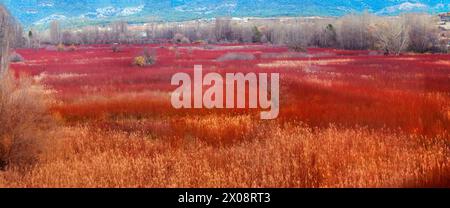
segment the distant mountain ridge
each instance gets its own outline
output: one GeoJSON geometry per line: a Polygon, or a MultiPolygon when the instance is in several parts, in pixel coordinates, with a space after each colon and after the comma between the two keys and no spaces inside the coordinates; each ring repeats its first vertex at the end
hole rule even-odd
{"type": "Polygon", "coordinates": [[[58,20],[67,24],[76,24],[105,23],[119,19],[134,22],[144,22],[151,19],[165,21],[179,21],[203,18],[212,18],[217,16],[254,17],[297,16],[340,16],[351,13],[367,11],[381,15],[395,15],[405,12],[421,12],[436,13],[450,11],[450,0],[324,0],[210,0],[96,0],[0,0],[0,2],[6,5],[10,10],[25,26],[34,27],[46,27],[52,20],[58,20]]]}

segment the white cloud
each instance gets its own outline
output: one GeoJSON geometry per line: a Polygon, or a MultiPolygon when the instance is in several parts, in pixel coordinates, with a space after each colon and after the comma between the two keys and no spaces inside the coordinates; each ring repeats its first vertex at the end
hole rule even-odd
{"type": "Polygon", "coordinates": [[[30,9],[26,11],[26,14],[35,14],[39,13],[39,11],[35,9],[30,9]]]}
{"type": "Polygon", "coordinates": [[[100,8],[96,9],[96,13],[98,18],[104,18],[113,16],[119,12],[120,12],[120,10],[114,7],[111,6],[109,7],[100,8]]]}
{"type": "Polygon", "coordinates": [[[53,21],[57,20],[59,21],[66,20],[67,18],[66,16],[57,14],[53,14],[40,20],[34,23],[36,25],[40,25],[47,24],[53,21]]]}
{"type": "Polygon", "coordinates": [[[54,6],[53,2],[42,2],[37,5],[40,7],[53,7],[54,6]]]}
{"type": "Polygon", "coordinates": [[[142,12],[143,8],[144,10],[144,5],[139,5],[141,6],[133,7],[129,7],[125,8],[117,14],[119,15],[117,16],[129,16],[142,12]]]}
{"type": "Polygon", "coordinates": [[[424,11],[430,8],[426,5],[421,3],[416,3],[406,2],[398,5],[387,7],[376,13],[379,14],[394,14],[403,12],[420,11],[424,11]]]}
{"type": "Polygon", "coordinates": [[[424,4],[420,3],[414,3],[406,2],[401,4],[400,4],[398,8],[398,9],[403,11],[407,11],[415,9],[424,9],[428,8],[428,6],[424,4]]]}

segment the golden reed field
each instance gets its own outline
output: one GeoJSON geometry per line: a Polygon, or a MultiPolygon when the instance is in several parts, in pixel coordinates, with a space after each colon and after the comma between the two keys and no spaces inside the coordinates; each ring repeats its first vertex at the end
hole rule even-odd
{"type": "Polygon", "coordinates": [[[0,95],[4,101],[0,109],[2,121],[11,124],[10,133],[1,138],[0,153],[1,158],[0,187],[450,187],[450,55],[417,55],[385,56],[373,51],[351,51],[328,49],[310,49],[306,52],[290,52],[288,48],[255,44],[242,45],[157,44],[151,45],[129,45],[114,54],[110,45],[87,45],[64,51],[21,49],[15,51],[24,57],[25,61],[11,64],[13,74],[3,79],[0,95]],[[178,72],[191,73],[195,64],[202,64],[205,72],[216,72],[223,74],[229,72],[272,72],[280,74],[280,116],[273,120],[259,120],[259,110],[251,109],[232,110],[174,109],[170,102],[170,93],[177,87],[170,84],[171,76],[178,72]],[[146,48],[155,51],[157,59],[154,65],[143,67],[132,66],[132,60],[146,48]]]}

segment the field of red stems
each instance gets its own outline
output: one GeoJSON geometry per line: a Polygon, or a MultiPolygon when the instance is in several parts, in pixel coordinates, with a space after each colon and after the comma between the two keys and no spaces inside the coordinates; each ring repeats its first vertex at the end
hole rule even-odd
{"type": "Polygon", "coordinates": [[[44,85],[55,98],[50,110],[61,127],[40,155],[38,163],[25,169],[13,168],[0,174],[0,187],[450,187],[450,55],[424,54],[406,54],[399,56],[385,56],[375,51],[350,51],[311,48],[304,52],[292,52],[287,47],[263,45],[178,45],[165,44],[161,45],[135,45],[121,46],[120,52],[113,52],[110,45],[79,46],[75,51],[38,50],[30,49],[16,50],[26,61],[11,65],[16,74],[31,75],[36,82],[44,85]],[[192,73],[195,65],[202,64],[204,73],[217,72],[223,74],[230,72],[280,73],[280,116],[274,120],[259,120],[259,110],[209,110],[205,109],[177,110],[170,105],[170,94],[177,86],[170,86],[171,76],[178,72],[192,73]],[[132,66],[133,59],[143,53],[144,48],[156,51],[157,63],[146,67],[132,66]]]}

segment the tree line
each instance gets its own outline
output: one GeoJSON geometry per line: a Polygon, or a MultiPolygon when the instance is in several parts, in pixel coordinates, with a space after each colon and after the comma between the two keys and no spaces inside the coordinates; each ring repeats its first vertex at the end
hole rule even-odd
{"type": "Polygon", "coordinates": [[[377,49],[392,54],[399,54],[404,51],[422,52],[446,52],[448,44],[440,40],[440,32],[437,24],[439,20],[436,16],[425,14],[406,14],[394,17],[382,17],[366,13],[361,14],[352,14],[338,18],[285,18],[263,19],[236,19],[224,17],[217,18],[213,21],[202,20],[186,22],[150,22],[137,29],[123,21],[114,22],[108,25],[100,26],[88,26],[80,29],[62,30],[57,21],[53,22],[48,31],[43,32],[43,41],[47,43],[79,44],[142,43],[158,43],[170,40],[170,41],[180,43],[203,42],[208,43],[266,43],[286,45],[298,50],[308,47],[325,47],[358,50],[377,49]]]}
{"type": "MultiPolygon", "coordinates": [[[[79,28],[63,28],[58,21],[53,21],[47,30],[39,31],[31,29],[25,33],[4,7],[0,6],[2,32],[0,36],[2,41],[9,40],[15,44],[32,48],[38,48],[44,45],[52,45],[63,44],[67,45],[88,44],[140,44],[169,42],[180,43],[190,43],[194,42],[209,43],[264,43],[288,46],[294,50],[304,50],[308,47],[336,48],[354,50],[381,50],[388,54],[399,54],[405,51],[409,51],[422,53],[427,52],[447,52],[447,43],[440,36],[440,31],[438,27],[438,17],[426,14],[405,14],[393,17],[387,17],[377,16],[369,13],[351,14],[337,18],[282,18],[260,19],[220,17],[213,20],[200,20],[184,22],[174,22],[150,21],[143,25],[131,25],[124,21],[118,21],[105,25],[92,25],[79,28]]],[[[10,44],[1,43],[2,54],[9,50],[10,44]]]]}

